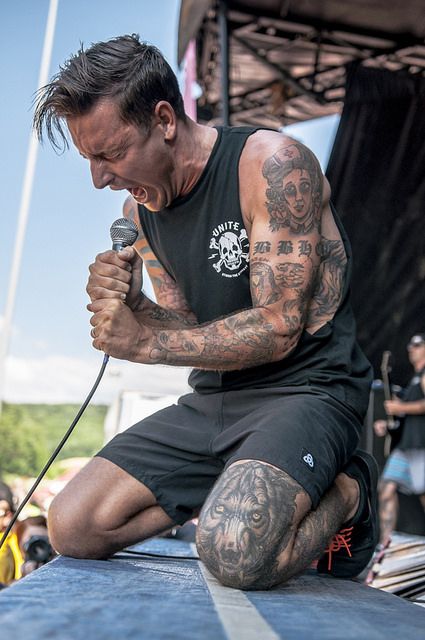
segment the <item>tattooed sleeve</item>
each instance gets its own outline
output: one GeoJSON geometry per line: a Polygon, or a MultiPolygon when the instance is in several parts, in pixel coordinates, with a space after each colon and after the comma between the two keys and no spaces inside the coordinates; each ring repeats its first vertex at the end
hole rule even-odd
{"type": "Polygon", "coordinates": [[[162,266],[152,251],[141,228],[136,204],[130,196],[126,201],[124,207],[124,215],[134,221],[138,227],[139,234],[134,246],[142,259],[152,284],[157,303],[153,303],[142,295],[137,312],[141,321],[152,326],[188,326],[196,324],[196,319],[179,288],[175,282],[162,266]]]}
{"type": "Polygon", "coordinates": [[[255,216],[252,228],[251,247],[251,293],[254,307],[270,306],[279,317],[283,332],[296,342],[305,326],[320,264],[319,248],[321,239],[322,193],[322,175],[317,161],[311,152],[302,145],[288,140],[286,145],[279,148],[263,163],[262,172],[264,183],[265,207],[263,213],[255,216]]]}

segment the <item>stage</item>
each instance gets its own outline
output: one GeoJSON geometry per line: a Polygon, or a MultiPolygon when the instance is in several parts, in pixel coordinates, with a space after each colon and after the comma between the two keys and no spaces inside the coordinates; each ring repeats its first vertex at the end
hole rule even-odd
{"type": "Polygon", "coordinates": [[[0,593],[0,625],[6,640],[43,640],[50,638],[64,640],[279,640],[297,640],[311,638],[315,640],[416,640],[425,637],[425,609],[398,597],[364,585],[355,581],[341,580],[319,575],[312,569],[275,590],[243,592],[221,586],[204,568],[196,556],[196,549],[192,543],[176,539],[156,538],[131,548],[142,555],[121,553],[106,561],[79,560],[59,557],[0,593]]]}

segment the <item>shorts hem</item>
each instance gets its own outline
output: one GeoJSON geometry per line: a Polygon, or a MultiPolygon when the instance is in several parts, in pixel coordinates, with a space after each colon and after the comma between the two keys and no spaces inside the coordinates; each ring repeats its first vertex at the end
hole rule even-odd
{"type": "Polygon", "coordinates": [[[155,478],[145,473],[141,473],[132,470],[128,462],[121,462],[120,460],[108,455],[102,451],[94,455],[97,457],[101,457],[111,462],[119,467],[149,489],[155,497],[157,503],[172,520],[175,525],[181,525],[192,517],[181,514],[164,498],[155,478]]]}
{"type": "MultiPolygon", "coordinates": [[[[320,495],[317,489],[308,486],[308,483],[305,478],[293,471],[286,468],[281,464],[264,457],[257,457],[248,459],[265,463],[273,466],[282,471],[292,478],[296,482],[297,482],[308,495],[312,503],[311,509],[315,510],[318,506],[323,495],[320,495]]],[[[233,463],[244,460],[248,460],[247,456],[242,456],[234,455],[226,462],[225,469],[227,469],[233,463]]]]}

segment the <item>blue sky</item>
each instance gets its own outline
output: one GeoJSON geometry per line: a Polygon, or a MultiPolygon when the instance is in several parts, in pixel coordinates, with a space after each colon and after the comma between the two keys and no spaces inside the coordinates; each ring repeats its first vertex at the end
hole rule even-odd
{"type": "MultiPolygon", "coordinates": [[[[88,301],[85,289],[89,265],[96,253],[110,247],[109,226],[120,214],[124,197],[122,193],[94,190],[86,162],[72,149],[59,157],[47,142],[39,151],[13,321],[13,328],[6,368],[5,400],[12,402],[26,401],[33,402],[80,401],[85,397],[100,365],[101,355],[91,347],[89,315],[85,308],[88,301]]],[[[16,0],[2,4],[0,26],[2,95],[0,123],[0,138],[2,151],[0,155],[2,248],[0,252],[0,317],[4,314],[32,117],[32,100],[38,77],[49,2],[45,0],[16,0]]],[[[61,63],[79,48],[82,41],[85,45],[126,33],[138,32],[143,39],[158,46],[176,71],[177,30],[180,0],[60,0],[49,77],[56,73],[61,63]]],[[[95,399],[99,402],[110,402],[121,387],[180,392],[186,372],[162,367],[149,368],[112,361],[95,399]]],[[[311,147],[325,165],[335,129],[336,119],[323,119],[319,124],[312,122],[296,126],[291,133],[311,147]]]]}

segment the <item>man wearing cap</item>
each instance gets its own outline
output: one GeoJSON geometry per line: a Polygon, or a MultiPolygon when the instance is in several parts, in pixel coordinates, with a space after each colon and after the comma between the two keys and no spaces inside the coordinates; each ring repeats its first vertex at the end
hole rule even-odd
{"type": "MultiPolygon", "coordinates": [[[[403,391],[401,397],[384,402],[386,414],[400,420],[402,430],[400,440],[398,444],[389,457],[382,474],[380,492],[381,543],[386,544],[396,524],[398,508],[397,490],[410,494],[417,494],[425,511],[425,334],[415,334],[410,340],[407,346],[409,360],[414,369],[414,375],[408,385],[403,391]]],[[[387,433],[387,422],[383,420],[377,420],[374,425],[376,434],[381,437],[387,433]]]]}

